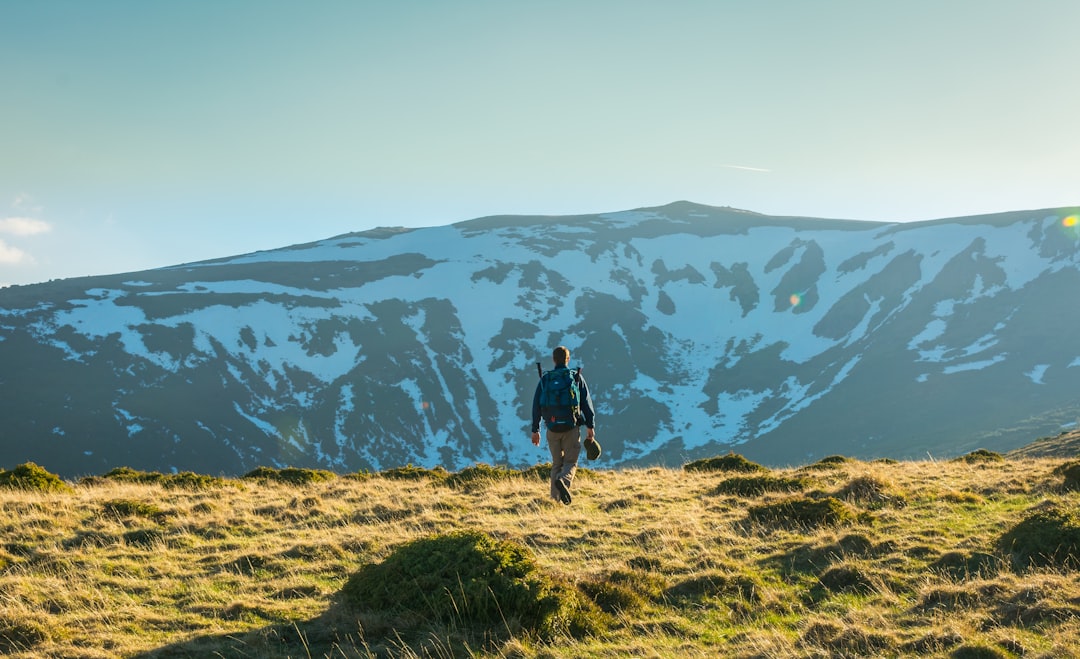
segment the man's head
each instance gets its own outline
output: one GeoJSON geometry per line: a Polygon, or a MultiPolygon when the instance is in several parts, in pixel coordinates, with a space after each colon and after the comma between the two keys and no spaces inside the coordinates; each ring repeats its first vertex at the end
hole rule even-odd
{"type": "Polygon", "coordinates": [[[570,355],[570,351],[564,346],[558,346],[553,351],[553,360],[556,366],[566,366],[568,363],[570,355]]]}

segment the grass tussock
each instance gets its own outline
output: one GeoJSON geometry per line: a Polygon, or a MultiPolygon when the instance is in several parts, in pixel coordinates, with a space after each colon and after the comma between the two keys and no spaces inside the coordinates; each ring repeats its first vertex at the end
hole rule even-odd
{"type": "Polygon", "coordinates": [[[861,461],[835,456],[805,468],[767,470],[724,455],[693,468],[580,472],[571,506],[551,502],[547,464],[520,470],[480,465],[456,473],[412,467],[345,478],[312,470],[264,470],[240,479],[182,478],[191,486],[170,484],[170,476],[124,469],[57,488],[45,469],[27,467],[0,492],[0,652],[15,657],[474,657],[840,657],[873,656],[968,657],[1074,657],[1080,644],[1079,490],[1069,484],[1076,460],[1019,458],[919,462],[861,461]]]}
{"type": "Polygon", "coordinates": [[[565,578],[552,576],[538,567],[530,549],[520,543],[508,540],[497,540],[482,532],[465,530],[413,540],[398,548],[382,561],[364,566],[351,577],[341,591],[346,604],[362,614],[391,614],[395,616],[394,629],[399,634],[425,633],[431,620],[463,630],[483,630],[473,642],[488,645],[500,639],[522,636],[551,640],[560,636],[579,637],[601,631],[606,625],[596,606],[565,578]]]}
{"type": "Polygon", "coordinates": [[[764,475],[740,476],[730,477],[720,482],[710,493],[717,495],[729,495],[747,497],[757,497],[770,492],[782,492],[787,493],[803,491],[811,485],[811,481],[803,477],[794,477],[763,474],[764,475]]]}
{"type": "Polygon", "coordinates": [[[739,454],[730,453],[726,455],[696,460],[683,465],[683,469],[688,472],[740,472],[744,473],[767,472],[768,468],[748,460],[739,454]]]}

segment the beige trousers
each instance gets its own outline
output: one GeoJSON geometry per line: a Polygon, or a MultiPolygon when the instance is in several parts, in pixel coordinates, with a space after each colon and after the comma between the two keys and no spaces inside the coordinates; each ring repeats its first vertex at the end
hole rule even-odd
{"type": "Polygon", "coordinates": [[[556,487],[556,482],[561,480],[565,487],[570,490],[577,468],[577,464],[581,449],[581,440],[580,427],[576,427],[568,431],[563,432],[547,431],[547,440],[552,459],[552,463],[550,489],[552,498],[556,501],[560,501],[559,493],[556,487]]]}

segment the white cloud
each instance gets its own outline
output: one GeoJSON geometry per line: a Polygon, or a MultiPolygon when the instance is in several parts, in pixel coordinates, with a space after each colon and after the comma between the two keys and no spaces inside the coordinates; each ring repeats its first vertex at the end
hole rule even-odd
{"type": "Polygon", "coordinates": [[[23,217],[11,217],[0,219],[0,232],[22,236],[33,235],[47,232],[52,230],[51,225],[41,220],[23,217]]]}
{"type": "Polygon", "coordinates": [[[11,246],[0,240],[0,264],[17,264],[30,262],[32,259],[27,253],[15,247],[11,246]]]}
{"type": "Polygon", "coordinates": [[[44,210],[43,207],[36,203],[32,196],[25,193],[17,194],[10,207],[21,214],[39,214],[44,210]]]}

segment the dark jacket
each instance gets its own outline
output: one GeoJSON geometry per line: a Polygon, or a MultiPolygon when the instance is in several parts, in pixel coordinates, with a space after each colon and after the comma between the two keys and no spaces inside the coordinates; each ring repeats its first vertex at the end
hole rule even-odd
{"type": "MultiPolygon", "coordinates": [[[[578,422],[578,426],[584,425],[588,428],[594,428],[594,413],[588,388],[581,374],[576,374],[580,397],[580,414],[578,422]]],[[[539,432],[541,420],[540,402],[541,386],[538,382],[534,395],[532,406],[532,421],[531,428],[532,432],[539,432]]],[[[565,366],[557,366],[554,370],[568,368],[565,366]]]]}

